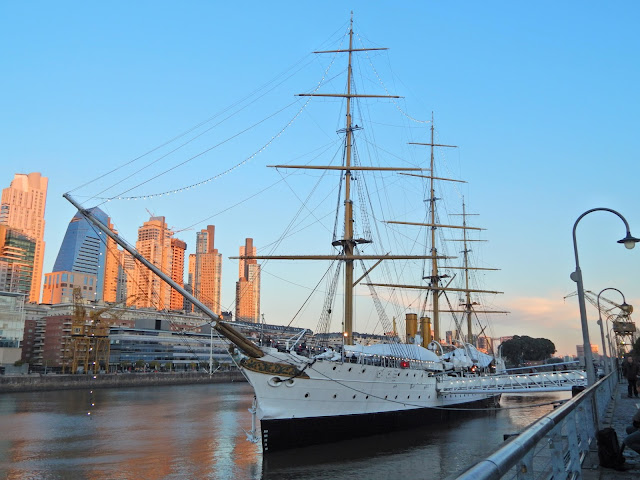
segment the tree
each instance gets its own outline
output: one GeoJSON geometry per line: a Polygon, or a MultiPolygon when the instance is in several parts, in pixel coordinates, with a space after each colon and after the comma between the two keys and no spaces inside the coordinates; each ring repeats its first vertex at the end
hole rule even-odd
{"type": "Polygon", "coordinates": [[[502,354],[510,365],[520,365],[525,361],[540,361],[549,358],[552,354],[556,352],[555,345],[549,340],[545,338],[534,338],[527,336],[514,336],[513,338],[502,343],[502,354]]]}

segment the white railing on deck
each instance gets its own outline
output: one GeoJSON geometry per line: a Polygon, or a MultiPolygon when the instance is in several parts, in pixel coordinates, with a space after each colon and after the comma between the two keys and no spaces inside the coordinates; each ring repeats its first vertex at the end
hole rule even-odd
{"type": "Polygon", "coordinates": [[[581,465],[589,450],[595,443],[596,432],[601,428],[600,422],[611,400],[617,381],[617,376],[610,374],[595,384],[534,423],[516,436],[511,438],[500,448],[487,458],[477,463],[455,478],[462,480],[516,479],[523,480],[546,479],[582,479],[581,465]]]}

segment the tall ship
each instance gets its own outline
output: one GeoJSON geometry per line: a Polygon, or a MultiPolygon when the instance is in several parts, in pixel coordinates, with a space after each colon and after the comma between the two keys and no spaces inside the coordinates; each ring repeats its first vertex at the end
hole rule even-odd
{"type": "Polygon", "coordinates": [[[356,92],[353,76],[354,56],[385,48],[355,48],[352,18],[345,36],[349,47],[315,52],[346,57],[346,87],[341,93],[310,92],[300,96],[342,99],[344,126],[337,132],[343,137],[342,160],[331,165],[274,165],[273,168],[335,173],[339,194],[333,237],[328,239],[329,255],[247,255],[234,258],[242,260],[279,260],[328,262],[327,287],[315,334],[311,339],[294,339],[285,348],[254,343],[191,295],[68,195],[63,195],[90,221],[209,317],[215,330],[232,344],[233,356],[255,393],[254,414],[256,422],[249,438],[262,443],[264,453],[434,423],[469,409],[493,408],[499,404],[499,393],[460,392],[448,387],[462,381],[471,381],[502,371],[504,365],[488,348],[479,348],[478,341],[487,325],[480,323],[478,314],[489,312],[480,303],[480,296],[500,293],[475,287],[471,280],[476,272],[489,269],[474,266],[470,254],[473,234],[481,229],[470,225],[466,204],[460,197],[459,212],[446,218],[458,218],[458,222],[442,221],[438,185],[461,181],[437,175],[436,151],[455,147],[436,142],[432,114],[427,140],[411,148],[424,149],[422,165],[384,165],[379,161],[366,162],[357,152],[355,139],[364,126],[353,123],[354,104],[364,99],[393,100],[397,97],[356,92]],[[372,200],[365,179],[373,173],[378,181],[408,182],[424,193],[416,218],[397,219],[365,216],[372,200]],[[386,334],[385,342],[366,345],[355,341],[356,299],[358,288],[365,291],[373,305],[366,315],[375,310],[380,328],[386,334]],[[402,236],[414,238],[418,248],[409,253],[386,251],[376,247],[373,233],[383,226],[402,236]],[[382,272],[401,272],[403,281],[380,280],[382,272]],[[401,305],[405,318],[387,315],[388,305],[401,305]],[[462,247],[455,256],[444,255],[446,241],[462,247]],[[332,322],[339,325],[340,341],[329,341],[332,322]],[[408,279],[403,264],[419,265],[418,272],[408,279]],[[455,327],[444,333],[445,318],[455,327]]]}

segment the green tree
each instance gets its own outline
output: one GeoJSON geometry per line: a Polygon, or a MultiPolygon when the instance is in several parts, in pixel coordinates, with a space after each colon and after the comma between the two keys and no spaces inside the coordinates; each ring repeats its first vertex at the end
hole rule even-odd
{"type": "Polygon", "coordinates": [[[502,354],[510,365],[520,365],[526,361],[540,361],[549,358],[552,354],[556,352],[555,345],[549,340],[545,338],[534,338],[527,336],[515,336],[511,339],[502,343],[502,354]]]}

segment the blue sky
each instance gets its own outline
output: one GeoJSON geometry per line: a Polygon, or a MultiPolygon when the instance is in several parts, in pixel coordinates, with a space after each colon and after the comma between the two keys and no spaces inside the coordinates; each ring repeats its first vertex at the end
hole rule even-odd
{"type": "MultiPolygon", "coordinates": [[[[0,2],[0,112],[1,186],[7,186],[15,172],[40,171],[49,178],[45,271],[50,271],[68,223],[75,211],[60,195],[70,190],[83,202],[119,178],[123,182],[109,192],[118,193],[206,150],[281,109],[278,115],[130,193],[142,195],[171,190],[210,178],[247,159],[285,126],[303,104],[294,94],[313,90],[332,59],[311,56],[311,51],[336,45],[353,9],[356,31],[368,46],[390,47],[388,52],[370,55],[389,92],[403,97],[397,104],[415,118],[426,119],[434,112],[438,139],[461,147],[445,157],[450,175],[470,181],[463,193],[480,226],[487,229],[480,259],[484,265],[501,269],[487,277],[486,287],[506,292],[491,302],[512,314],[493,321],[494,336],[520,334],[552,338],[560,353],[573,353],[581,338],[577,302],[563,297],[576,289],[568,274],[575,268],[571,232],[578,215],[591,208],[607,206],[625,215],[635,235],[640,237],[640,216],[636,194],[638,178],[640,80],[637,2],[472,2],[336,2],[204,2],[14,2],[0,2]],[[135,168],[124,169],[79,190],[80,186],[149,151],[264,87],[223,123],[171,156],[134,175],[135,168]]],[[[216,243],[224,258],[223,303],[232,304],[237,266],[226,258],[236,254],[245,237],[253,237],[258,247],[271,244],[298,206],[288,184],[268,165],[306,160],[326,147],[332,156],[342,115],[338,102],[318,101],[314,111],[307,109],[266,149],[225,176],[185,193],[144,200],[111,202],[102,206],[128,241],[135,242],[137,228],[153,211],[175,228],[193,251],[196,230],[215,223],[216,243]],[[250,195],[276,184],[255,198],[250,195]]],[[[579,252],[586,288],[597,292],[609,286],[623,290],[629,303],[640,303],[637,275],[640,251],[627,251],[614,242],[624,235],[622,223],[610,213],[593,213],[578,226],[579,252]]],[[[290,318],[315,282],[305,278],[308,270],[283,272],[263,275],[263,312],[270,323],[290,318]],[[276,274],[297,280],[283,283],[276,274]],[[283,303],[282,293],[296,300],[283,303]]],[[[408,122],[412,133],[403,140],[427,141],[427,125],[408,122]]],[[[338,59],[324,91],[342,91],[338,73],[344,68],[338,59]]],[[[595,321],[590,321],[592,343],[600,343],[595,321]]],[[[380,102],[372,102],[371,109],[391,117],[380,102]]],[[[298,174],[291,177],[303,184],[315,178],[298,174]]],[[[364,89],[381,87],[371,75],[364,89]]],[[[414,158],[418,153],[404,146],[401,151],[414,158]]],[[[134,163],[153,161],[159,153],[134,163]]],[[[589,318],[598,318],[589,306],[589,318]]]]}

